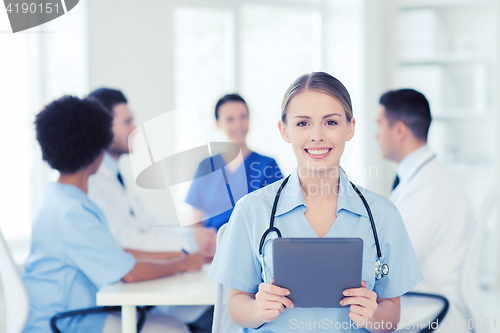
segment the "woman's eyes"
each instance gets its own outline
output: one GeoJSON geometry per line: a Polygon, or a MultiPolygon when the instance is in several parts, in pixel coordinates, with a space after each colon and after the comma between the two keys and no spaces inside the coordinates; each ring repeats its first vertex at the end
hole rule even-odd
{"type": "MultiPolygon", "coordinates": [[[[337,122],[333,120],[327,120],[325,124],[329,126],[333,126],[337,124],[337,122]]],[[[305,121],[300,121],[302,122],[297,123],[297,126],[302,127],[306,126],[307,125],[309,124],[305,121]]]]}

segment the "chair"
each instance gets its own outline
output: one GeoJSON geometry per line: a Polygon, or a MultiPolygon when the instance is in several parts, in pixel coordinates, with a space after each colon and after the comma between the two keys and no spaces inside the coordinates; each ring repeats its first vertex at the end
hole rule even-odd
{"type": "MultiPolygon", "coordinates": [[[[58,320],[68,317],[91,314],[116,312],[121,311],[121,306],[112,306],[110,307],[96,307],[85,309],[74,310],[56,314],[51,318],[50,325],[51,329],[53,333],[61,333],[56,324],[58,320]]],[[[139,313],[137,325],[137,332],[140,333],[145,322],[146,318],[146,309],[142,307],[135,307],[139,313]]]]}
{"type": "MultiPolygon", "coordinates": [[[[240,327],[232,322],[229,316],[228,306],[229,292],[230,289],[221,284],[217,282],[216,289],[216,296],[214,312],[213,324],[212,329],[212,333],[237,333],[240,327]]],[[[221,240],[226,227],[227,223],[219,228],[217,235],[217,247],[221,240]]]]}
{"type": "Polygon", "coordinates": [[[14,262],[0,230],[0,275],[5,296],[6,305],[6,333],[18,333],[22,331],[28,318],[30,306],[28,294],[22,281],[17,267],[14,262]]]}
{"type": "MultiPolygon", "coordinates": [[[[468,317],[477,323],[479,319],[484,318],[482,315],[482,306],[483,302],[478,273],[481,260],[481,254],[483,240],[485,235],[488,223],[491,219],[500,202],[500,187],[495,186],[488,189],[485,197],[480,207],[479,213],[477,217],[476,224],[469,250],[465,259],[462,273],[461,290],[462,296],[465,304],[468,317]]],[[[472,332],[477,332],[477,329],[473,329],[472,332]]]]}
{"type": "Polygon", "coordinates": [[[449,308],[449,301],[444,296],[435,294],[416,292],[408,292],[401,296],[402,310],[406,309],[410,311],[412,305],[419,307],[419,311],[423,307],[429,308],[433,316],[425,319],[423,318],[418,318],[418,323],[422,323],[422,326],[413,325],[411,322],[412,326],[403,326],[395,332],[414,333],[429,333],[434,331],[446,316],[449,308]],[[436,311],[438,315],[435,315],[436,311]]]}
{"type": "MultiPolygon", "coordinates": [[[[6,303],[6,333],[18,333],[22,332],[28,318],[30,307],[29,296],[21,278],[17,267],[13,260],[9,250],[0,230],[0,275],[6,303]]],[[[87,314],[120,311],[121,307],[94,307],[94,308],[75,310],[56,314],[52,318],[50,323],[53,333],[61,333],[56,324],[57,320],[67,317],[87,314]]],[[[138,307],[139,315],[137,327],[139,333],[144,324],[146,316],[146,311],[142,308],[138,307]]]]}

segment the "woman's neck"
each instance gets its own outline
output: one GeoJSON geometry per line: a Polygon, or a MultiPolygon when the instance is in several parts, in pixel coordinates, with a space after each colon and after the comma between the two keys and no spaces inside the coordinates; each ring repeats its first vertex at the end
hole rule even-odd
{"type": "Polygon", "coordinates": [[[61,173],[58,180],[58,183],[64,184],[68,184],[73,185],[79,188],[84,192],[87,193],[88,187],[88,180],[89,174],[88,170],[84,169],[86,170],[77,171],[76,173],[68,174],[61,173]]]}
{"type": "Polygon", "coordinates": [[[298,165],[298,174],[303,194],[306,199],[321,200],[328,200],[332,198],[336,198],[338,194],[339,180],[339,175],[340,169],[338,165],[329,169],[315,170],[311,170],[306,167],[298,165]]]}
{"type": "Polygon", "coordinates": [[[251,152],[249,148],[247,146],[245,142],[241,143],[243,144],[239,144],[240,149],[243,157],[243,159],[245,159],[247,155],[251,152]]]}
{"type": "MultiPolygon", "coordinates": [[[[242,143],[244,144],[238,144],[239,147],[242,154],[243,160],[251,153],[251,150],[247,147],[245,142],[242,143]]],[[[232,150],[229,150],[229,149],[222,153],[222,157],[223,157],[226,164],[229,163],[234,159],[232,150]]]]}

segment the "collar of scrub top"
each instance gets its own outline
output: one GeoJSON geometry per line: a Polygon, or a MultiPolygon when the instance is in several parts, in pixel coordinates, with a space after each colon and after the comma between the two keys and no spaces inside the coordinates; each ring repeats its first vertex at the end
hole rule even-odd
{"type": "MultiPolygon", "coordinates": [[[[396,171],[398,176],[400,180],[400,184],[409,181],[417,172],[422,166],[425,163],[429,160],[435,157],[436,155],[427,145],[423,145],[406,156],[399,164],[396,171]]],[[[398,186],[395,190],[396,190],[400,187],[398,186]]]]}
{"type": "MultiPolygon", "coordinates": [[[[351,185],[343,170],[340,170],[339,176],[339,193],[337,201],[337,216],[342,209],[346,210],[358,215],[368,217],[368,214],[364,205],[360,198],[351,185]]],[[[275,217],[282,215],[289,212],[295,208],[300,206],[307,208],[300,184],[298,173],[298,168],[296,168],[291,175],[290,178],[281,195],[275,215],[275,217]]]]}
{"type": "Polygon", "coordinates": [[[101,211],[95,203],[90,199],[86,193],[76,186],[71,184],[52,183],[48,185],[53,188],[51,190],[64,192],[64,194],[79,201],[83,206],[89,209],[94,212],[98,212],[99,218],[103,221],[104,217],[101,213],[101,211]]]}

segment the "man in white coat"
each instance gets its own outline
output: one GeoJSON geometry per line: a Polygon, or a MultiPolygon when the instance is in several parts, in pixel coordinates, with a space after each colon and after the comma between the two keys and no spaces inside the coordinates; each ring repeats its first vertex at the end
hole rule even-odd
{"type": "Polygon", "coordinates": [[[469,247],[474,226],[472,214],[467,201],[453,178],[431,149],[427,145],[427,135],[432,120],[428,101],[423,94],[411,89],[402,89],[384,93],[380,99],[381,108],[377,120],[379,126],[377,136],[384,157],[398,163],[397,172],[390,199],[400,211],[424,275],[424,279],[413,291],[444,295],[450,301],[450,308],[445,319],[440,325],[439,331],[460,332],[469,332],[466,328],[461,329],[461,319],[469,320],[460,289],[460,284],[464,260],[469,247]]]}
{"type": "MultiPolygon", "coordinates": [[[[196,251],[207,252],[213,251],[215,243],[215,230],[203,228],[180,228],[168,227],[166,222],[149,212],[140,198],[134,193],[132,184],[127,183],[121,174],[119,168],[118,161],[121,156],[129,153],[128,138],[135,128],[133,115],[127,104],[127,99],[121,91],[107,88],[99,88],[88,95],[98,100],[109,110],[114,114],[112,129],[114,137],[112,143],[104,155],[103,161],[97,172],[89,178],[88,193],[91,200],[95,202],[104,213],[113,236],[123,248],[154,252],[196,251]]],[[[168,307],[163,312],[178,318],[186,323],[190,323],[198,319],[194,325],[202,325],[199,329],[190,327],[192,331],[204,332],[203,326],[211,326],[211,314],[208,310],[200,319],[200,315],[204,313],[207,307],[168,307]]]]}

